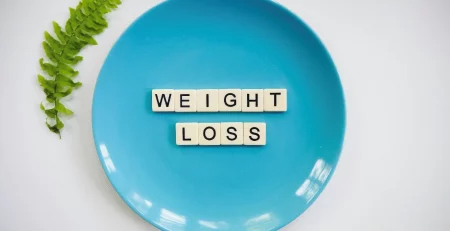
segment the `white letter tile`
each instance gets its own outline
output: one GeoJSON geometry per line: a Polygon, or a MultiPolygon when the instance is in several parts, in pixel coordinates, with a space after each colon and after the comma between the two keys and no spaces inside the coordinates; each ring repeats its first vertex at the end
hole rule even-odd
{"type": "Polygon", "coordinates": [[[174,90],[175,111],[176,112],[196,112],[196,90],[174,90]]]}
{"type": "Polygon", "coordinates": [[[219,96],[218,89],[203,89],[201,90],[197,90],[196,96],[197,100],[197,112],[218,112],[219,110],[219,100],[218,102],[219,96]]]}
{"type": "Polygon", "coordinates": [[[243,145],[243,123],[241,122],[223,122],[225,123],[221,123],[221,145],[243,145]]]}
{"type": "Polygon", "coordinates": [[[278,112],[287,111],[287,90],[285,89],[264,89],[264,111],[274,112],[278,112]]]}
{"type": "Polygon", "coordinates": [[[173,112],[174,110],[174,104],[175,106],[174,99],[173,90],[171,89],[155,89],[153,90],[152,91],[152,111],[157,112],[173,112]]]}
{"type": "Polygon", "coordinates": [[[199,145],[220,145],[221,137],[220,139],[221,134],[221,130],[220,123],[199,123],[198,126],[198,131],[199,145]]]}
{"type": "Polygon", "coordinates": [[[240,112],[241,110],[241,90],[239,89],[219,89],[219,111],[224,112],[240,112]]]}
{"type": "Polygon", "coordinates": [[[242,111],[245,112],[263,112],[264,110],[264,93],[263,89],[242,89],[242,111]]]}
{"type": "Polygon", "coordinates": [[[179,145],[198,145],[198,123],[176,123],[176,144],[179,145]]]}
{"type": "Polygon", "coordinates": [[[244,123],[244,145],[266,145],[266,123],[244,123]]]}

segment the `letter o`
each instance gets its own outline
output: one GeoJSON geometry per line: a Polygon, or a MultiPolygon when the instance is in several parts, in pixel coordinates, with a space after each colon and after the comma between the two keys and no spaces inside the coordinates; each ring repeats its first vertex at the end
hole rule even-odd
{"type": "Polygon", "coordinates": [[[213,140],[216,136],[216,131],[213,127],[209,126],[207,127],[205,127],[203,131],[203,135],[204,139],[205,139],[209,141],[213,140]],[[214,134],[210,137],[207,136],[207,132],[210,128],[211,129],[213,133],[214,134]]]}

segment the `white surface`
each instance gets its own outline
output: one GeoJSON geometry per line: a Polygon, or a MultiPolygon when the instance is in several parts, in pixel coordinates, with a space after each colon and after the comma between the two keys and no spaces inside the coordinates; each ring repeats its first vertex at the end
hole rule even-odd
{"type": "MultiPolygon", "coordinates": [[[[332,180],[316,202],[299,218],[282,230],[291,231],[303,230],[314,231],[347,230],[382,231],[450,231],[450,166],[450,92],[450,27],[450,2],[435,0],[284,0],[280,1],[299,15],[317,32],[328,48],[339,70],[345,90],[348,115],[348,123],[344,150],[340,162],[332,180]]],[[[117,38],[133,20],[156,3],[154,0],[126,0],[120,10],[110,15],[110,28],[97,38],[100,45],[83,51],[84,60],[78,68],[84,86],[75,92],[69,103],[77,115],[67,121],[62,141],[47,131],[38,105],[43,96],[36,80],[39,59],[42,55],[41,43],[44,29],[51,29],[51,20],[64,21],[68,13],[67,7],[76,5],[77,0],[1,0],[0,5],[0,107],[0,231],[46,231],[121,231],[126,230],[141,231],[156,230],[128,208],[119,198],[107,180],[96,155],[91,134],[91,101],[96,77],[109,50],[117,38]]]]}

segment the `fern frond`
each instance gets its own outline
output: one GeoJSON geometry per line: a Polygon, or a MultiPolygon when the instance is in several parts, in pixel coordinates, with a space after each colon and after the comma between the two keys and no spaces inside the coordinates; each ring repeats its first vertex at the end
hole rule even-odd
{"type": "Polygon", "coordinates": [[[40,109],[47,115],[46,124],[49,130],[57,134],[61,137],[61,130],[65,127],[59,116],[61,114],[68,115],[72,115],[73,111],[64,106],[59,100],[71,94],[73,90],[82,86],[82,83],[71,80],[79,74],[73,67],[83,60],[83,57],[78,55],[83,48],[88,45],[96,45],[97,43],[93,36],[100,34],[107,28],[108,23],[104,15],[115,9],[121,4],[121,0],[81,0],[75,8],[69,8],[70,15],[63,27],[55,21],[52,22],[55,37],[45,30],[44,35],[44,40],[42,44],[46,57],[46,62],[43,57],[38,61],[42,70],[49,78],[39,74],[38,81],[46,96],[46,101],[54,105],[53,108],[45,108],[41,102],[40,109]],[[53,120],[53,125],[48,122],[53,120]]]}

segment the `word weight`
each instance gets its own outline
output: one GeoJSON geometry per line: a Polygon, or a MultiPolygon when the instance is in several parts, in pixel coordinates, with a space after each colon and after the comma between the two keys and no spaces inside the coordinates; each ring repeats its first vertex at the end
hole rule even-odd
{"type": "Polygon", "coordinates": [[[282,112],[287,111],[287,89],[209,89],[187,90],[161,89],[152,89],[152,111],[157,112],[282,112]]]}

